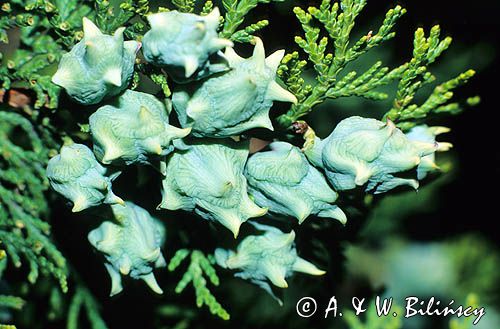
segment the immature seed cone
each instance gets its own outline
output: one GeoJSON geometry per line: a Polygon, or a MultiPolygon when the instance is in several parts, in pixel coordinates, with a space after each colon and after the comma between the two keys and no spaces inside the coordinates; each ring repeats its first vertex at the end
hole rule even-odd
{"type": "Polygon", "coordinates": [[[256,38],[256,43],[252,57],[245,59],[237,55],[232,48],[226,48],[225,55],[229,63],[231,70],[220,75],[203,81],[197,84],[186,86],[180,86],[173,94],[173,106],[179,117],[179,121],[183,127],[192,127],[194,136],[225,137],[236,135],[253,128],[265,128],[274,130],[269,115],[269,111],[274,101],[280,101],[296,103],[295,96],[282,87],[275,81],[277,68],[284,54],[283,50],[277,51],[266,58],[263,44],[261,40],[256,38]]]}
{"type": "Polygon", "coordinates": [[[248,280],[258,285],[267,291],[281,303],[272,292],[269,282],[280,288],[287,288],[288,284],[286,278],[291,276],[295,272],[300,272],[313,275],[324,275],[326,272],[319,269],[311,263],[298,256],[294,243],[295,237],[295,232],[285,233],[275,227],[252,223],[258,229],[265,232],[261,235],[252,235],[245,238],[238,246],[236,252],[219,248],[215,252],[216,263],[225,268],[236,270],[235,276],[248,280]]]}
{"type": "Polygon", "coordinates": [[[332,133],[324,141],[317,138],[306,147],[305,153],[311,162],[324,170],[328,179],[337,191],[347,190],[367,184],[366,191],[372,191],[376,194],[385,192],[402,185],[408,185],[416,189],[420,186],[416,179],[397,177],[396,174],[415,168],[421,163],[422,158],[435,152],[438,148],[438,143],[412,141],[390,121],[385,122],[354,116],[343,120],[337,125],[332,133]]]}
{"type": "Polygon", "coordinates": [[[269,145],[270,150],[256,153],[250,157],[246,164],[245,175],[249,183],[249,192],[259,206],[268,208],[271,212],[294,217],[301,223],[311,214],[321,217],[337,218],[341,223],[345,224],[347,220],[346,216],[340,208],[333,204],[339,196],[328,184],[322,173],[310,164],[300,149],[286,142],[274,142],[269,145]]]}
{"type": "Polygon", "coordinates": [[[99,205],[103,203],[112,204],[124,204],[122,199],[113,194],[112,189],[112,181],[120,174],[119,172],[109,175],[106,168],[99,164],[91,150],[87,146],[80,144],[63,145],[59,154],[50,159],[46,170],[48,179],[53,189],[68,199],[73,202],[72,212],[81,211],[90,207],[99,205]]]}
{"type": "Polygon", "coordinates": [[[241,224],[250,218],[262,216],[268,211],[258,206],[249,198],[247,190],[247,182],[243,174],[244,167],[248,154],[248,143],[237,143],[225,140],[215,140],[201,139],[186,145],[183,149],[177,150],[167,158],[166,175],[163,181],[163,199],[159,207],[171,210],[182,209],[188,211],[194,211],[207,220],[217,221],[231,231],[235,237],[238,235],[241,224]]]}
{"type": "Polygon", "coordinates": [[[72,48],[70,52],[62,56],[57,72],[52,78],[52,82],[64,88],[69,96],[74,100],[84,105],[97,104],[105,98],[117,95],[127,87],[133,75],[135,56],[141,44],[136,41],[124,41],[123,36],[124,28],[122,27],[116,30],[113,36],[103,34],[96,25],[87,18],[83,18],[84,38],[72,48]]]}
{"type": "Polygon", "coordinates": [[[190,128],[182,129],[169,125],[168,115],[171,107],[167,99],[167,111],[164,105],[152,95],[131,90],[127,90],[110,104],[101,107],[89,117],[90,128],[94,144],[94,152],[100,161],[106,164],[114,162],[123,162],[127,164],[139,163],[148,164],[151,158],[169,154],[174,148],[173,141],[187,136],[190,132],[190,128]]]}
{"type": "Polygon", "coordinates": [[[177,82],[188,82],[193,78],[197,79],[206,75],[227,69],[227,65],[215,66],[210,62],[210,57],[226,47],[232,47],[232,42],[226,39],[219,38],[217,31],[219,25],[220,14],[218,8],[214,8],[212,12],[205,16],[201,16],[189,13],[183,13],[176,11],[163,12],[149,15],[148,20],[152,29],[146,33],[143,39],[143,50],[144,56],[148,62],[166,69],[177,82]]]}
{"type": "Polygon", "coordinates": [[[166,262],[160,250],[165,240],[165,230],[161,222],[154,218],[144,209],[130,202],[126,202],[125,206],[119,205],[112,206],[113,211],[116,221],[106,221],[88,234],[88,240],[96,249],[104,255],[106,268],[111,278],[111,287],[110,297],[123,291],[121,275],[127,275],[134,279],[141,279],[155,292],[159,294],[163,293],[157,282],[153,273],[153,269],[166,266],[166,262]]]}

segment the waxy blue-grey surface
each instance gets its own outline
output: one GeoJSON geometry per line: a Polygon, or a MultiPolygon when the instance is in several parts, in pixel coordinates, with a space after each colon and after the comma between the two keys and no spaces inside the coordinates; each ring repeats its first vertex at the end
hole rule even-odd
{"type": "MultiPolygon", "coordinates": [[[[436,126],[430,127],[426,125],[420,125],[414,127],[407,132],[406,135],[410,140],[419,142],[436,143],[436,136],[450,131],[450,129],[446,127],[436,126]]],[[[417,168],[417,177],[419,180],[425,178],[428,174],[430,172],[437,170],[439,170],[439,166],[435,162],[435,152],[426,156],[422,157],[421,161],[417,168]]],[[[437,147],[436,152],[443,152],[448,150],[452,147],[452,143],[443,142],[439,142],[437,147]]]]}
{"type": "Polygon", "coordinates": [[[96,25],[87,18],[83,18],[83,24],[84,38],[74,46],[70,52],[62,56],[57,72],[52,78],[52,82],[64,88],[69,96],[74,100],[85,105],[97,104],[105,98],[117,95],[127,87],[133,75],[135,59],[140,43],[136,41],[124,41],[123,34],[125,27],[118,28],[113,36],[103,34],[96,25]]]}
{"type": "Polygon", "coordinates": [[[154,268],[165,267],[166,262],[161,252],[161,248],[165,239],[165,229],[162,223],[155,219],[144,209],[130,202],[126,202],[125,205],[116,205],[111,207],[116,221],[106,221],[88,234],[88,241],[105,257],[105,266],[111,278],[111,297],[123,291],[121,275],[127,275],[134,279],[142,279],[155,293],[162,294],[162,290],[158,285],[153,272],[154,268]]]}
{"type": "Polygon", "coordinates": [[[123,200],[112,193],[112,181],[118,176],[119,172],[109,175],[108,170],[99,163],[90,149],[85,145],[73,143],[62,147],[59,154],[50,159],[46,170],[49,181],[53,189],[73,203],[72,211],[77,212],[103,203],[112,204],[123,204],[123,200]]]}
{"type": "Polygon", "coordinates": [[[184,137],[189,134],[190,128],[182,129],[169,125],[170,100],[167,100],[167,107],[152,95],[127,89],[124,93],[107,105],[101,107],[89,117],[90,128],[94,145],[94,151],[98,159],[106,164],[113,162],[123,162],[127,164],[140,163],[149,163],[150,157],[169,154],[174,148],[171,141],[184,137]]]}
{"type": "Polygon", "coordinates": [[[417,167],[420,163],[422,158],[435,152],[438,147],[438,143],[412,141],[390,121],[382,122],[375,119],[353,116],[341,121],[329,136],[323,140],[316,137],[313,143],[307,147],[305,153],[311,162],[324,170],[327,177],[337,191],[347,190],[366,184],[366,191],[372,191],[376,194],[385,192],[402,185],[408,185],[417,189],[419,184],[417,179],[397,177],[397,174],[417,167]]]}
{"type": "Polygon", "coordinates": [[[255,38],[255,46],[253,54],[250,58],[242,58],[230,47],[226,48],[225,54],[231,69],[226,72],[198,83],[180,86],[174,91],[172,99],[174,108],[183,127],[192,127],[194,135],[200,137],[226,137],[240,134],[254,128],[265,128],[273,130],[273,126],[269,117],[269,113],[274,101],[280,101],[296,103],[295,96],[282,87],[275,81],[277,68],[284,55],[284,50],[278,50],[266,58],[263,44],[260,39],[255,38]]]}
{"type": "Polygon", "coordinates": [[[268,208],[271,212],[294,217],[301,223],[311,214],[321,217],[335,218],[344,224],[347,220],[346,216],[340,208],[333,204],[339,196],[328,184],[322,173],[310,164],[300,149],[286,142],[274,142],[269,145],[270,150],[256,153],[248,159],[245,174],[249,183],[249,192],[259,206],[268,208]]]}
{"type": "Polygon", "coordinates": [[[193,76],[198,71],[210,71],[211,64],[208,57],[215,54],[220,50],[233,45],[231,41],[218,37],[217,31],[220,21],[220,14],[218,8],[214,8],[211,13],[205,16],[196,15],[191,13],[183,13],[176,11],[163,12],[149,15],[147,18],[150,24],[151,28],[144,36],[143,41],[143,51],[145,59],[149,62],[153,64],[167,69],[173,78],[177,81],[181,82],[193,76]]]}
{"type": "Polygon", "coordinates": [[[163,197],[160,207],[171,210],[182,209],[188,211],[194,211],[205,219],[217,221],[231,231],[236,238],[238,234],[241,224],[249,218],[263,216],[268,210],[258,207],[248,196],[246,179],[243,174],[244,166],[248,156],[248,143],[238,143],[227,140],[200,139],[184,145],[184,149],[177,150],[168,157],[166,165],[166,175],[163,181],[163,197]]]}
{"type": "Polygon", "coordinates": [[[326,272],[319,269],[311,263],[298,256],[294,241],[295,239],[295,232],[285,233],[274,227],[255,223],[251,223],[258,229],[265,232],[260,235],[251,235],[242,240],[235,251],[218,248],[215,252],[215,258],[217,263],[221,266],[229,269],[236,270],[235,276],[255,283],[268,292],[281,303],[281,301],[275,297],[268,282],[280,288],[287,288],[288,284],[285,279],[293,274],[293,272],[300,272],[315,275],[322,275],[326,272]]]}

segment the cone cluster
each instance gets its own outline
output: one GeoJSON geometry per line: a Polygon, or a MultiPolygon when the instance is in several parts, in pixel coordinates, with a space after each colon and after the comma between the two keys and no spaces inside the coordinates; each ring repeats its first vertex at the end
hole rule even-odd
{"type": "Polygon", "coordinates": [[[249,220],[264,216],[268,211],[274,216],[294,217],[301,223],[311,216],[337,219],[345,225],[348,216],[336,205],[338,192],[362,186],[373,193],[382,193],[404,184],[417,189],[419,180],[438,167],[434,161],[434,152],[447,150],[452,144],[435,142],[435,136],[448,130],[442,127],[416,126],[406,135],[390,121],[351,117],[340,122],[329,136],[322,140],[310,129],[304,134],[306,141],[302,150],[290,143],[275,141],[266,149],[249,157],[248,130],[259,128],[274,130],[269,113],[275,101],[297,104],[297,98],[277,82],[276,73],[285,52],[281,49],[267,56],[261,39],[255,37],[253,53],[249,58],[240,57],[233,48],[233,43],[218,36],[219,12],[216,7],[210,14],[203,16],[173,11],[148,15],[151,28],[143,37],[143,53],[147,63],[159,67],[177,82],[171,99],[161,101],[151,94],[127,89],[134,72],[134,61],[140,42],[123,40],[124,27],[117,29],[114,35],[104,35],[88,18],[83,20],[84,37],[69,53],[64,55],[52,80],[64,89],[73,100],[85,105],[100,104],[88,120],[94,151],[81,144],[67,144],[48,163],[47,175],[52,187],[73,203],[73,212],[105,204],[111,205],[114,219],[105,221],[88,235],[89,242],[104,256],[106,268],[112,280],[111,296],[122,291],[122,275],[142,280],[155,292],[162,293],[152,271],[167,264],[161,253],[165,233],[163,226],[144,209],[130,202],[124,202],[111,191],[112,182],[120,173],[109,169],[113,166],[160,164],[162,179],[161,202],[157,209],[189,211],[208,221],[216,222],[237,237],[243,224],[249,222],[262,233],[243,238],[236,251],[217,249],[215,256],[219,265],[237,272],[235,276],[252,281],[273,295],[272,286],[287,288],[289,278],[295,271],[319,276],[325,272],[298,256],[294,243],[295,232],[286,233],[271,226],[258,224],[249,220]],[[169,118],[173,108],[182,129],[169,124],[169,118]],[[408,178],[401,173],[416,169],[417,178],[408,178]]]}

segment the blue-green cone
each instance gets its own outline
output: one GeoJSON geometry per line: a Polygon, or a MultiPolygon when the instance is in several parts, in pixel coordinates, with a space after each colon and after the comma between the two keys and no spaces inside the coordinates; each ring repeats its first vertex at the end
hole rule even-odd
{"type": "Polygon", "coordinates": [[[111,104],[100,107],[89,119],[90,127],[94,144],[94,151],[98,159],[105,164],[113,162],[123,162],[127,164],[139,163],[148,164],[151,157],[156,157],[170,153],[174,148],[172,141],[184,137],[189,134],[190,128],[182,129],[169,125],[168,116],[171,108],[170,101],[167,99],[167,107],[153,96],[145,93],[127,90],[111,104]]]}
{"type": "Polygon", "coordinates": [[[60,153],[49,160],[46,172],[50,183],[53,189],[65,197],[73,203],[72,211],[77,212],[103,203],[112,204],[123,204],[123,200],[112,193],[112,182],[120,172],[107,176],[107,169],[99,164],[91,150],[87,146],[80,144],[71,144],[62,147],[60,153]]]}
{"type": "Polygon", "coordinates": [[[218,248],[215,252],[215,257],[217,264],[224,268],[232,269],[237,271],[235,276],[252,282],[264,289],[280,302],[273,293],[269,282],[280,288],[287,288],[288,284],[286,278],[292,276],[293,272],[300,272],[313,275],[322,275],[326,272],[319,269],[311,263],[298,256],[294,242],[295,236],[295,232],[285,233],[274,227],[252,223],[257,228],[265,233],[261,235],[254,235],[246,237],[238,246],[236,252],[229,250],[218,248]]]}
{"type": "Polygon", "coordinates": [[[192,127],[194,136],[221,137],[226,137],[240,134],[250,129],[257,128],[265,128],[274,130],[269,117],[269,111],[274,101],[296,102],[295,96],[283,88],[275,81],[277,68],[284,54],[283,50],[277,51],[266,58],[263,44],[260,39],[255,38],[256,42],[252,57],[245,59],[237,55],[232,48],[226,48],[225,55],[232,70],[199,83],[180,86],[173,94],[173,106],[179,117],[179,121],[183,127],[192,127]]]}
{"type": "Polygon", "coordinates": [[[126,202],[126,206],[118,205],[112,206],[113,211],[116,221],[106,221],[88,234],[88,240],[97,250],[103,254],[106,261],[105,266],[111,278],[111,297],[123,291],[121,275],[127,275],[134,279],[142,279],[155,292],[159,294],[164,293],[158,285],[153,273],[153,269],[166,266],[166,262],[160,250],[165,240],[165,229],[162,223],[153,217],[144,209],[130,202],[126,202]]]}
{"type": "Polygon", "coordinates": [[[390,120],[385,123],[377,120],[354,116],[341,121],[330,135],[322,141],[318,137],[306,147],[305,154],[312,163],[318,167],[323,168],[329,180],[337,191],[347,190],[367,184],[366,191],[372,191],[376,194],[385,192],[402,185],[409,185],[417,190],[419,184],[417,180],[394,176],[397,174],[414,168],[421,163],[422,157],[434,153],[439,146],[435,143],[411,141],[390,120]]]}
{"type": "Polygon", "coordinates": [[[155,65],[165,68],[174,79],[179,82],[184,82],[190,78],[199,78],[211,73],[223,71],[228,69],[227,64],[213,65],[208,58],[226,47],[232,47],[232,42],[226,39],[219,38],[217,31],[220,21],[220,14],[218,8],[214,8],[212,12],[205,16],[201,16],[189,13],[183,13],[176,11],[163,12],[150,15],[147,18],[152,28],[146,33],[143,39],[143,53],[147,61],[155,65]]]}
{"type": "Polygon", "coordinates": [[[72,99],[84,105],[97,104],[105,98],[116,95],[127,88],[133,74],[136,53],[141,45],[136,41],[124,41],[123,36],[124,27],[117,29],[113,36],[103,34],[96,25],[86,18],[83,18],[83,24],[84,38],[74,46],[70,52],[62,56],[57,72],[52,78],[52,82],[64,88],[72,99]]]}
{"type": "Polygon", "coordinates": [[[236,238],[238,234],[240,225],[248,219],[264,215],[268,210],[258,207],[249,197],[247,191],[247,182],[243,174],[244,167],[248,154],[248,143],[237,143],[230,141],[202,139],[187,145],[181,150],[177,150],[167,158],[166,175],[163,181],[163,199],[159,207],[170,210],[182,209],[188,211],[194,211],[202,217],[208,220],[217,221],[231,231],[236,238]]]}
{"type": "Polygon", "coordinates": [[[269,145],[272,150],[256,153],[251,156],[247,162],[245,173],[249,184],[249,193],[259,206],[267,208],[272,212],[295,217],[301,223],[311,214],[321,217],[335,218],[344,224],[348,220],[340,208],[333,204],[339,196],[328,184],[323,174],[311,165],[299,148],[285,142],[274,142],[269,145]]]}

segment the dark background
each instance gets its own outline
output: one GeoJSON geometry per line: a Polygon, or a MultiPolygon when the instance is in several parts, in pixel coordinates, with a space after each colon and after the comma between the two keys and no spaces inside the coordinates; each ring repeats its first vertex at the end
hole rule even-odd
{"type": "Polygon", "coordinates": [[[454,39],[453,47],[464,50],[476,44],[486,44],[496,53],[489,63],[483,68],[485,59],[479,52],[477,57],[471,58],[470,67],[474,69],[482,67],[471,81],[459,91],[458,96],[479,94],[482,100],[481,104],[452,119],[451,124],[452,131],[448,137],[454,145],[454,151],[458,157],[459,169],[459,177],[443,189],[439,211],[432,215],[435,226],[423,232],[417,232],[425,239],[467,231],[480,231],[499,246],[500,242],[498,231],[498,221],[500,217],[497,209],[500,193],[496,187],[500,182],[500,149],[497,144],[500,140],[498,134],[500,121],[498,101],[499,86],[497,82],[499,69],[499,58],[498,60],[500,24],[497,14],[500,9],[500,1],[472,1],[462,2],[443,0],[404,1],[402,3],[409,11],[399,28],[402,33],[411,33],[411,26],[428,26],[434,23],[439,23],[447,34],[451,35],[454,39]]]}
{"type": "MultiPolygon", "coordinates": [[[[373,21],[373,17],[381,18],[388,9],[398,3],[409,10],[396,27],[397,36],[391,43],[392,51],[391,58],[400,63],[409,59],[413,33],[416,27],[425,27],[427,31],[433,24],[440,24],[445,35],[451,35],[455,39],[444,62],[466,53],[467,66],[477,70],[478,74],[464,87],[460,88],[457,94],[458,99],[479,94],[482,99],[481,104],[456,117],[443,119],[441,123],[451,127],[452,131],[445,139],[453,143],[458,166],[456,178],[439,190],[437,210],[425,215],[416,215],[408,221],[403,233],[414,240],[432,241],[455,236],[465,232],[478,232],[498,247],[500,243],[497,226],[499,197],[498,186],[500,182],[500,151],[498,133],[500,129],[498,101],[499,97],[498,56],[499,14],[500,6],[499,1],[469,1],[465,4],[450,0],[389,1],[383,0],[369,0],[357,27],[370,25],[376,28],[380,19],[373,21]],[[419,225],[424,218],[418,216],[425,216],[425,222],[433,225],[419,225]]],[[[53,220],[56,237],[59,243],[98,299],[103,301],[103,316],[111,328],[152,328],[157,323],[174,323],[180,319],[163,318],[157,314],[154,308],[159,302],[159,298],[148,292],[143,282],[128,282],[123,293],[112,300],[107,297],[110,283],[101,261],[93,254],[86,240],[86,232],[95,226],[96,222],[71,214],[60,200],[54,202],[58,209],[53,220]]],[[[257,287],[243,289],[230,278],[230,274],[221,272],[223,289],[215,289],[215,294],[232,315],[232,321],[224,322],[215,318],[205,309],[200,309],[201,317],[190,327],[205,328],[225,327],[252,328],[291,327],[311,326],[315,319],[308,322],[296,321],[297,317],[292,314],[285,322],[272,321],[260,324],[259,315],[251,312],[251,308],[259,298],[267,299],[270,305],[267,311],[276,313],[276,319],[281,319],[280,308],[257,287]],[[239,299],[240,305],[231,304],[239,299]]],[[[292,45],[299,26],[290,10],[293,5],[308,6],[310,1],[289,1],[269,6],[263,5],[247,18],[270,18],[272,24],[260,33],[267,46],[267,52],[292,45]]],[[[205,237],[206,223],[182,213],[168,214],[170,232],[175,232],[177,227],[191,230],[190,246],[212,251],[215,243],[205,237]]],[[[343,257],[339,245],[342,241],[359,241],[358,233],[364,223],[360,220],[355,220],[343,230],[338,226],[333,227],[336,235],[331,237],[331,258],[337,273],[341,273],[343,257]]],[[[192,290],[189,286],[181,296],[173,295],[173,284],[179,279],[179,275],[167,274],[162,270],[159,280],[167,295],[161,302],[176,303],[188,309],[196,310],[192,290]]],[[[138,184],[137,189],[125,191],[124,184],[117,183],[117,194],[142,198],[138,203],[153,209],[158,202],[157,197],[150,197],[155,190],[150,186],[142,187],[138,184]]],[[[324,282],[325,296],[337,291],[340,279],[324,282]]],[[[170,235],[167,245],[175,246],[175,241],[182,238],[170,235]]],[[[139,173],[133,169],[126,176],[132,181],[139,173]]],[[[312,281],[297,279],[296,284],[310,285],[312,281]]],[[[173,255],[174,250],[167,249],[165,253],[168,259],[173,255]]],[[[228,239],[223,231],[221,239],[228,239]]],[[[264,319],[273,319],[268,313],[264,319]]]]}

